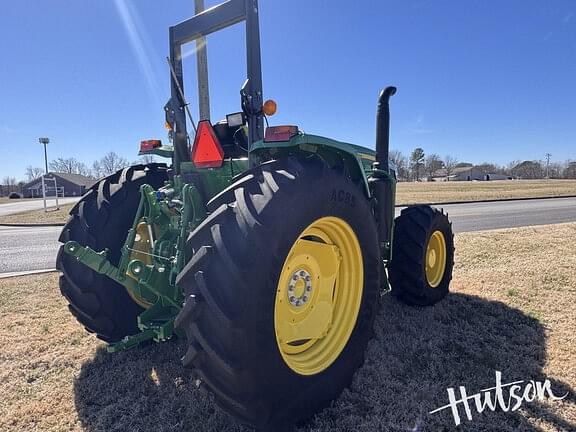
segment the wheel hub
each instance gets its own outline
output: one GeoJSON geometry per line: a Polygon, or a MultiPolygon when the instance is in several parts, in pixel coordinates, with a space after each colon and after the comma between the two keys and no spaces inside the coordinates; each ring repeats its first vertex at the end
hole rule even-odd
{"type": "Polygon", "coordinates": [[[299,269],[293,273],[287,288],[287,294],[289,303],[293,306],[298,307],[302,306],[308,302],[312,294],[312,283],[310,273],[303,269],[299,269]]]}

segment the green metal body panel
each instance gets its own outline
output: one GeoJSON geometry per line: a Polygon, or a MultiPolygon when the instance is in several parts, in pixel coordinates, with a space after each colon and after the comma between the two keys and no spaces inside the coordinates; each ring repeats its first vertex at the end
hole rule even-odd
{"type": "Polygon", "coordinates": [[[299,152],[319,154],[325,161],[334,163],[343,162],[354,181],[361,181],[364,185],[367,197],[371,196],[370,189],[368,185],[367,178],[371,173],[376,154],[374,150],[352,144],[334,140],[320,136],[300,133],[292,137],[289,141],[277,142],[271,142],[259,141],[254,144],[251,151],[250,156],[257,164],[263,160],[275,158],[284,153],[290,153],[299,152]]]}

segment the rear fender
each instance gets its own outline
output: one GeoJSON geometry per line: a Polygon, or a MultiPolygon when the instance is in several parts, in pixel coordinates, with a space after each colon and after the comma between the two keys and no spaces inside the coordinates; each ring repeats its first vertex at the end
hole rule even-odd
{"type": "Polygon", "coordinates": [[[353,181],[360,185],[367,198],[371,198],[371,194],[367,179],[372,171],[372,164],[375,160],[375,151],[364,147],[342,142],[319,136],[300,133],[288,141],[274,142],[257,141],[252,147],[249,157],[253,165],[257,165],[286,154],[309,153],[318,155],[331,166],[343,164],[353,181]]]}

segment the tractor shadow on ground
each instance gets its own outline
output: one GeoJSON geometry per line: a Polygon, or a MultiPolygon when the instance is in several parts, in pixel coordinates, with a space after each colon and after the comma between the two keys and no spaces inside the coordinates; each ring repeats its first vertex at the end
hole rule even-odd
{"type": "MultiPolygon", "coordinates": [[[[523,403],[521,412],[495,412],[473,413],[473,421],[467,421],[461,409],[463,424],[457,429],[468,431],[529,431],[576,430],[576,401],[573,389],[567,384],[547,377],[542,370],[546,360],[544,328],[540,322],[502,303],[462,294],[453,294],[432,308],[412,308],[403,305],[390,296],[384,297],[375,328],[375,339],[370,343],[364,367],[355,375],[352,385],[332,405],[298,428],[302,431],[447,431],[456,429],[449,409],[432,415],[427,413],[448,403],[447,387],[465,386],[469,395],[494,386],[496,370],[501,371],[503,383],[522,380],[550,380],[554,395],[570,394],[564,401],[523,403]],[[530,424],[526,418],[539,419],[537,427],[530,424]]],[[[165,344],[152,344],[119,354],[108,354],[101,348],[94,358],[84,364],[75,385],[75,400],[77,412],[86,431],[247,431],[216,408],[210,396],[195,387],[193,378],[181,367],[179,360],[185,350],[183,342],[178,340],[165,344]]]]}

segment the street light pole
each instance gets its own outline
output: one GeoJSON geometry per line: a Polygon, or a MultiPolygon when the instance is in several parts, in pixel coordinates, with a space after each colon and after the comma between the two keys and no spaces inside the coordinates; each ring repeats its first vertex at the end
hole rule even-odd
{"type": "Polygon", "coordinates": [[[48,174],[47,152],[47,145],[49,142],[49,138],[45,137],[40,137],[39,140],[40,143],[44,145],[45,163],[45,174],[48,174]]]}
{"type": "Polygon", "coordinates": [[[45,137],[39,137],[39,142],[44,145],[45,163],[45,175],[42,176],[42,189],[43,195],[44,211],[47,212],[46,194],[46,190],[45,177],[48,173],[47,152],[47,145],[49,142],[49,138],[45,137]]]}

